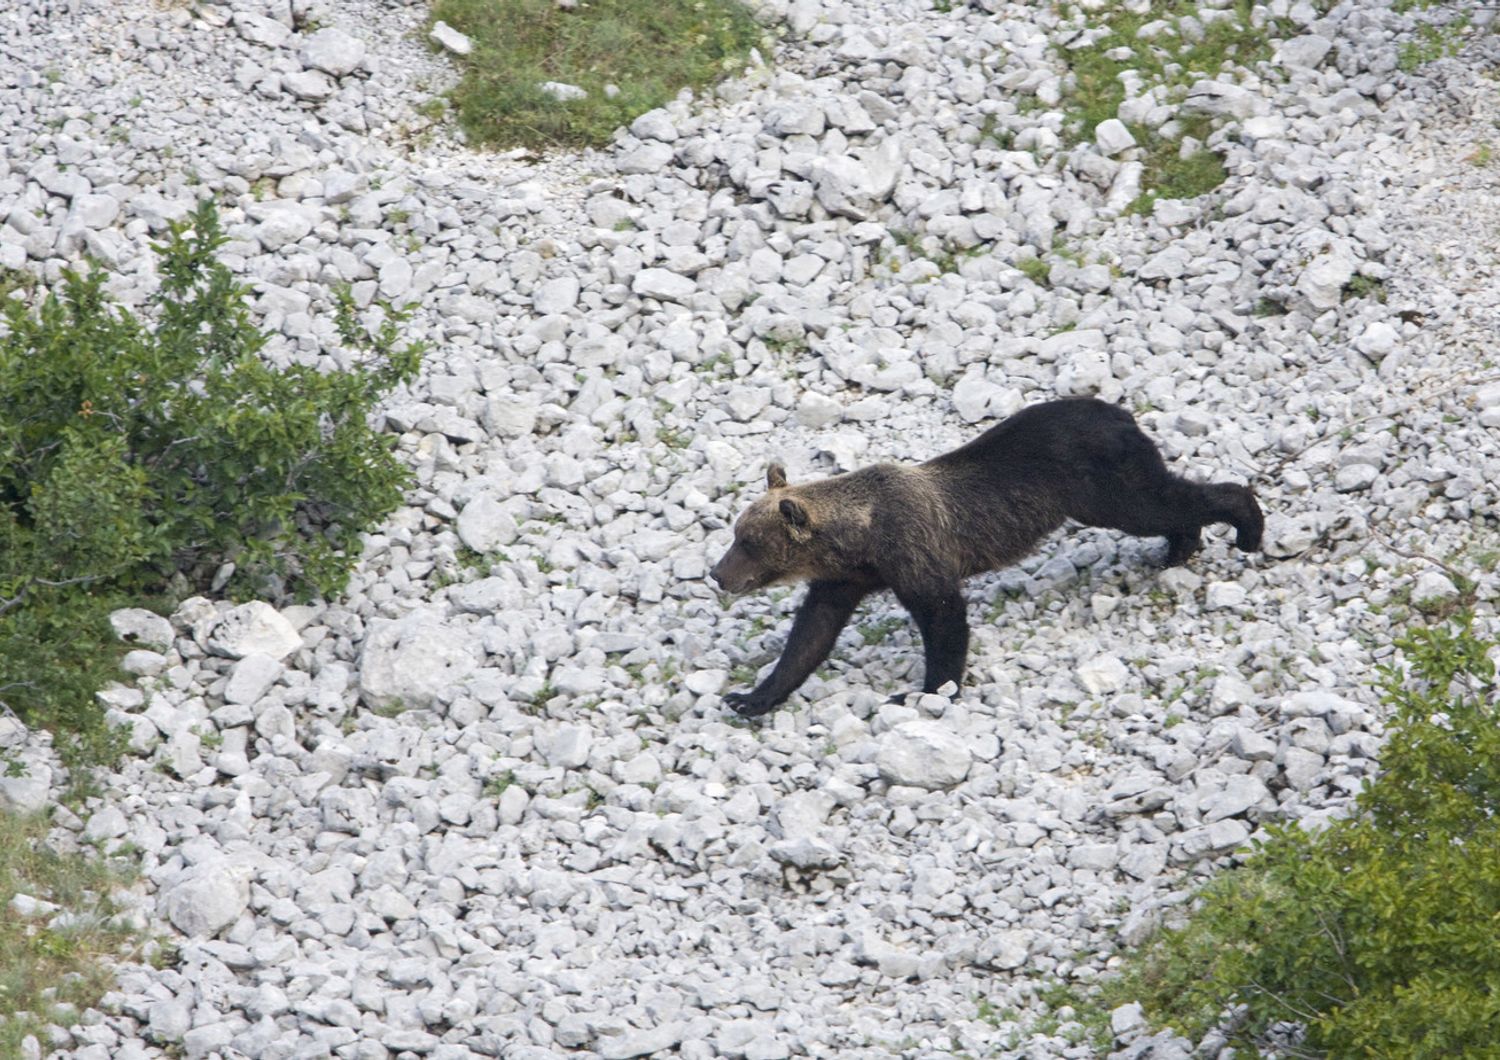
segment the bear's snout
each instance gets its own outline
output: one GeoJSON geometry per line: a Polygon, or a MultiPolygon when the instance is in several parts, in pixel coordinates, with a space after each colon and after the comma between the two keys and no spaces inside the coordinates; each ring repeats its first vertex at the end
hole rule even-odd
{"type": "Polygon", "coordinates": [[[709,575],[724,591],[737,595],[750,591],[756,585],[756,571],[747,568],[751,567],[733,546],[711,570],[709,575]]]}
{"type": "Polygon", "coordinates": [[[733,593],[738,593],[744,591],[743,589],[731,584],[732,578],[724,569],[725,565],[723,559],[713,567],[709,575],[712,580],[716,582],[721,589],[733,593]]]}

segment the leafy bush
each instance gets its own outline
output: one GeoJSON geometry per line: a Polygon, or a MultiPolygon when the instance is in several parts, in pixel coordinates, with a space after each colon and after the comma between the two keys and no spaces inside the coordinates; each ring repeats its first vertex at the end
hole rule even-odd
{"type": "Polygon", "coordinates": [[[1142,999],[1149,1016],[1195,1037],[1219,1023],[1227,1007],[1238,1006],[1236,1035],[1254,1045],[1279,1022],[1301,1023],[1306,1033],[1299,1047],[1278,1046],[1283,1055],[1446,1057],[1500,1056],[1500,815],[1500,717],[1491,644],[1478,639],[1465,619],[1455,627],[1417,630],[1399,643],[1411,667],[1409,676],[1392,667],[1383,671],[1384,698],[1395,710],[1382,758],[1384,773],[1359,796],[1355,814],[1311,835],[1294,826],[1279,829],[1239,868],[1207,885],[1187,926],[1160,933],[1105,992],[1112,1004],[1142,999]]]}
{"type": "Polygon", "coordinates": [[[224,563],[234,564],[231,592],[330,594],[342,587],[357,556],[357,534],[397,506],[407,474],[369,418],[379,395],[415,374],[421,350],[397,345],[400,314],[391,311],[373,334],[359,327],[350,294],[341,293],[336,323],[359,362],[349,371],[325,372],[302,364],[277,369],[258,355],[268,339],[252,322],[244,288],[214,256],[224,239],[213,203],[206,202],[157,246],[162,284],[150,307],[154,327],[109,300],[101,269],[72,273],[32,311],[22,301],[8,301],[0,344],[0,700],[25,718],[80,733],[90,728],[92,691],[111,668],[106,610],[129,600],[207,586],[224,563]]]}

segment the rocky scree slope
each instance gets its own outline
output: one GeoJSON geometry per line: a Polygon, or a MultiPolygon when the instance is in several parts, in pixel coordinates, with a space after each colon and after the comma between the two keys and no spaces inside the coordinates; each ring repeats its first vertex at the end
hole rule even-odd
{"type": "MultiPolygon", "coordinates": [[[[330,288],[417,305],[412,331],[433,343],[421,382],[384,411],[418,475],[408,506],[374,535],[345,599],[303,607],[186,602],[172,620],[118,616],[137,649],[104,703],[131,735],[132,754],[102,799],[55,815],[58,843],[134,844],[143,858],[134,915],[178,935],[180,964],[123,969],[118,992],[34,1049],[81,1057],[504,1056],[1088,1056],[1094,1048],[1037,996],[1044,982],[1086,983],[1270,820],[1334,814],[1376,766],[1381,727],[1370,676],[1411,601],[1458,596],[1448,568],[1476,578],[1482,623],[1493,629],[1494,484],[1500,477],[1493,170],[1466,161],[1494,131],[1496,46],[1478,14],[1465,51],[1407,74],[1398,68],[1419,16],[1376,4],[1268,4],[1288,28],[1274,58],[1190,84],[1184,101],[1138,85],[1121,116],[1161,125],[1185,107],[1214,115],[1230,179],[1212,195],[1129,216],[1142,168],[1119,140],[1068,147],[1060,103],[1079,18],[995,0],[944,11],[914,1],[768,4],[788,29],[773,67],[639,118],[611,150],[545,160],[475,154],[413,109],[454,75],[422,42],[420,5],[18,1],[0,12],[0,265],[51,281],[85,253],[118,270],[117,294],[135,304],[154,288],[147,242],[205,193],[223,202],[230,264],[253,281],[274,357],[334,361],[330,288]],[[971,683],[956,696],[884,703],[912,682],[920,652],[893,601],[872,601],[820,676],[762,728],[736,723],[718,701],[779,651],[795,595],[775,592],[723,607],[703,576],[772,456],[805,478],[880,459],[923,460],[1028,402],[1075,392],[1129,403],[1180,469],[1253,482],[1271,515],[1265,557],[1243,557],[1216,537],[1188,569],[1157,570],[1158,546],[1098,530],[1063,533],[1026,564],[972,583],[971,683]]],[[[46,806],[63,778],[45,736],[0,719],[0,743],[28,772],[0,782],[8,806],[46,806]]],[[[1143,1035],[1128,1012],[1115,1022],[1126,1054],[1172,1055],[1186,1044],[1143,1035]]]]}

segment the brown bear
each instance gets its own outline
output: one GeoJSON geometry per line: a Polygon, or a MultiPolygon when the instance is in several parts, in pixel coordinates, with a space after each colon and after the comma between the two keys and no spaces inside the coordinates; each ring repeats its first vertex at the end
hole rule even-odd
{"type": "Polygon", "coordinates": [[[889,587],[915,620],[924,643],[926,692],[962,679],[969,637],[961,580],[1017,562],[1067,519],[1141,536],[1166,536],[1168,566],[1183,563],[1200,547],[1200,528],[1220,521],[1235,526],[1237,549],[1259,549],[1264,518],[1253,492],[1245,486],[1226,483],[1196,484],[1169,472],[1157,448],[1124,409],[1091,398],[1068,398],[1029,406],[962,447],[915,466],[877,465],[808,484],[788,485],[784,468],[774,463],[767,472],[768,490],[736,522],[734,543],[710,573],[724,590],[737,595],[776,584],[809,581],[811,588],[797,611],[785,650],[770,675],[752,691],[728,693],[725,701],[741,716],[764,715],[786,699],[830,653],[842,629],[864,596],[889,587]]]}

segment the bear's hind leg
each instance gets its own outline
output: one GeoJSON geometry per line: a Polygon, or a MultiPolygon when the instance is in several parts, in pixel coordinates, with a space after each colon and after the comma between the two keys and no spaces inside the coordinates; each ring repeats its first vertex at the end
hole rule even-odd
{"type": "Polygon", "coordinates": [[[913,616],[923,640],[925,669],[922,692],[934,692],[948,681],[961,685],[966,663],[969,640],[969,629],[964,598],[956,584],[941,592],[919,594],[897,590],[897,597],[913,616]]]}
{"type": "Polygon", "coordinates": [[[1252,492],[1246,487],[1228,483],[1196,484],[1175,477],[1172,487],[1161,491],[1161,496],[1169,499],[1172,511],[1163,522],[1164,529],[1159,530],[1168,540],[1167,566],[1181,565],[1199,549],[1201,528],[1217,523],[1231,524],[1236,530],[1236,547],[1243,551],[1259,550],[1263,527],[1262,512],[1252,492]]]}
{"type": "Polygon", "coordinates": [[[1074,476],[1065,514],[1087,525],[1109,527],[1142,537],[1165,536],[1168,541],[1167,565],[1184,563],[1198,548],[1201,528],[1218,522],[1228,523],[1236,528],[1236,547],[1247,552],[1260,548],[1264,516],[1250,488],[1230,483],[1197,484],[1170,472],[1157,446],[1132,423],[1114,422],[1089,437],[1078,463],[1082,473],[1074,476]]]}
{"type": "Polygon", "coordinates": [[[1222,483],[1209,485],[1203,488],[1210,498],[1215,521],[1227,522],[1236,528],[1236,548],[1242,551],[1259,551],[1264,527],[1264,517],[1259,504],[1252,491],[1246,486],[1222,483]]]}
{"type": "Polygon", "coordinates": [[[1164,471],[1138,484],[1117,484],[1117,488],[1097,494],[1085,511],[1067,513],[1087,525],[1104,526],[1142,537],[1162,536],[1168,539],[1167,567],[1182,564],[1199,549],[1201,528],[1223,522],[1236,527],[1236,547],[1248,552],[1259,548],[1264,519],[1253,494],[1247,487],[1221,483],[1204,485],[1191,482],[1164,471]]]}

